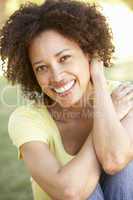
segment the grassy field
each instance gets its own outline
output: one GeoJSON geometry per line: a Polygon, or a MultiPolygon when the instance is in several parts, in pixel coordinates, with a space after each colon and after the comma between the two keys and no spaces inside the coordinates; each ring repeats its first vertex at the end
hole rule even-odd
{"type": "MultiPolygon", "coordinates": [[[[14,88],[10,87],[9,86],[3,78],[0,78],[0,200],[32,200],[32,193],[30,185],[30,177],[29,177],[26,169],[25,169],[23,161],[19,161],[17,158],[17,154],[16,149],[12,144],[10,140],[9,140],[7,128],[8,120],[10,113],[18,106],[25,103],[24,102],[22,98],[21,98],[19,93],[19,89],[14,88]]],[[[123,67],[123,72],[118,69],[112,69],[112,71],[107,71],[106,74],[109,79],[120,80],[127,80],[132,81],[133,79],[133,72],[132,63],[130,63],[128,68],[123,67]]],[[[124,65],[127,66],[127,64],[124,65]]]]}
{"type": "MultiPolygon", "coordinates": [[[[32,200],[32,193],[30,185],[30,177],[29,177],[26,169],[25,169],[23,161],[19,161],[17,158],[17,154],[16,149],[12,144],[8,136],[7,126],[10,113],[15,109],[16,105],[16,90],[10,88],[10,92],[8,88],[8,96],[5,92],[5,100],[7,104],[7,100],[13,105],[14,102],[14,106],[10,106],[10,109],[7,105],[3,105],[3,100],[1,95],[0,104],[0,200],[32,200]]],[[[2,93],[3,89],[7,87],[7,85],[5,81],[4,80],[0,80],[0,89],[1,93],[0,94],[2,93]]]]}

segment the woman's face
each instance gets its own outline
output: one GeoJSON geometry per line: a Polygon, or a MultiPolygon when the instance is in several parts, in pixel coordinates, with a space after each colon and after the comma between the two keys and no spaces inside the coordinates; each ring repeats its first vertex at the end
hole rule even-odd
{"type": "Polygon", "coordinates": [[[29,50],[29,55],[32,66],[37,80],[43,92],[55,101],[59,103],[63,107],[70,107],[78,103],[87,89],[88,84],[90,80],[89,65],[89,59],[88,55],[84,54],[83,52],[76,42],[70,40],[65,37],[57,32],[52,30],[48,30],[43,32],[34,39],[31,43],[29,50]]]}

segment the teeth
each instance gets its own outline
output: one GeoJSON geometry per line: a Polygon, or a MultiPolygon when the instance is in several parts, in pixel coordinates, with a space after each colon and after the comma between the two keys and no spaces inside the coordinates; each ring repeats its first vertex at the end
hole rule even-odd
{"type": "Polygon", "coordinates": [[[54,89],[56,92],[57,93],[63,93],[70,89],[73,85],[75,81],[73,80],[71,81],[64,86],[63,87],[56,89],[58,88],[54,88],[54,89]]]}

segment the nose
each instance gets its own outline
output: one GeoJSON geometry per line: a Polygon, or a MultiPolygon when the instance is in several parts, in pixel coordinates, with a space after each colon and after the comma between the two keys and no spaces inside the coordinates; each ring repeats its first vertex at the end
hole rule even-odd
{"type": "Polygon", "coordinates": [[[51,70],[51,82],[61,82],[63,78],[63,72],[60,65],[56,63],[52,65],[51,70]]]}

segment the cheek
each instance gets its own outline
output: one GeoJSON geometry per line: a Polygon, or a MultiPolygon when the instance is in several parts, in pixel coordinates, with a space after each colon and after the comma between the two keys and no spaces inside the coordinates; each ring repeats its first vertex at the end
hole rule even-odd
{"type": "Polygon", "coordinates": [[[38,78],[37,76],[37,80],[39,85],[43,90],[43,88],[47,89],[49,84],[49,79],[48,78],[43,76],[39,76],[38,78]]]}

